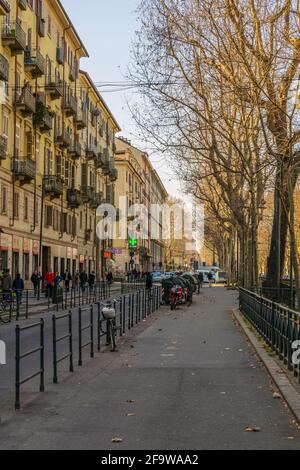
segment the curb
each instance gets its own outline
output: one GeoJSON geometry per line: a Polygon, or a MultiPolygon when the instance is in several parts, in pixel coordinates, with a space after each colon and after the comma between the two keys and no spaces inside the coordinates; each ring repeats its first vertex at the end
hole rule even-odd
{"type": "Polygon", "coordinates": [[[279,373],[280,366],[268,355],[261,343],[251,331],[245,322],[239,309],[234,309],[232,312],[234,317],[237,321],[264,365],[267,371],[289,408],[299,424],[300,424],[300,395],[285,374],[279,373]]]}

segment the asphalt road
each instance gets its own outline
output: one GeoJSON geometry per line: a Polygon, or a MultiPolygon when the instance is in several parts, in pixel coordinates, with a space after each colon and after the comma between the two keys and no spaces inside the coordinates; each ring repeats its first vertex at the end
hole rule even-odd
{"type": "Polygon", "coordinates": [[[135,333],[123,338],[117,353],[106,352],[87,362],[85,367],[71,376],[66,375],[61,384],[49,387],[48,391],[29,403],[20,413],[5,415],[0,429],[0,449],[112,449],[120,451],[127,449],[199,450],[204,449],[300,449],[300,433],[292,423],[292,418],[283,402],[274,398],[268,375],[256,358],[244,337],[233,322],[230,312],[236,305],[236,294],[221,288],[205,289],[191,308],[182,308],[175,312],[163,307],[159,312],[136,328],[135,333]],[[110,442],[115,436],[123,440],[118,445],[110,442]],[[245,432],[248,427],[257,428],[258,432],[245,432]]]}

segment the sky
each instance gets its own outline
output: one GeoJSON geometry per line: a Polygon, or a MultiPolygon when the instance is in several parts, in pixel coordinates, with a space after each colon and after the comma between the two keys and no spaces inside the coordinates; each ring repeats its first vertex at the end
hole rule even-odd
{"type": "MultiPolygon", "coordinates": [[[[136,31],[139,27],[137,8],[140,0],[61,0],[69,16],[86,47],[89,53],[90,57],[81,61],[81,68],[86,70],[95,82],[118,82],[126,80],[126,71],[131,62],[131,44],[136,31]]],[[[128,101],[133,102],[137,99],[133,92],[105,92],[103,88],[99,90],[114,116],[122,129],[121,135],[129,139],[135,145],[141,145],[137,138],[138,132],[127,105],[128,101]]],[[[162,180],[169,194],[176,197],[180,196],[180,183],[175,180],[171,170],[162,156],[156,155],[152,158],[150,154],[151,160],[162,180]]]]}

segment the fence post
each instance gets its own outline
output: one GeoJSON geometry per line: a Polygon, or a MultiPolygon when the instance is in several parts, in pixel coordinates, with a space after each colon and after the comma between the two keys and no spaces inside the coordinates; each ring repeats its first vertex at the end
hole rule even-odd
{"type": "Polygon", "coordinates": [[[28,310],[29,298],[29,294],[27,289],[26,291],[26,296],[25,311],[25,318],[28,319],[29,309],[28,310]]]}
{"type": "Polygon", "coordinates": [[[44,347],[44,321],[42,318],[40,321],[41,325],[40,326],[40,348],[41,346],[40,355],[40,368],[41,372],[40,377],[40,392],[44,392],[44,347]]]}
{"type": "Polygon", "coordinates": [[[16,410],[20,410],[20,327],[18,324],[15,331],[16,335],[16,358],[15,356],[16,364],[16,374],[15,393],[15,408],[16,410]]]}
{"type": "Polygon", "coordinates": [[[131,299],[132,301],[131,296],[131,294],[129,294],[128,297],[128,303],[129,301],[128,308],[128,330],[132,329],[131,328],[131,299]]]}
{"type": "Polygon", "coordinates": [[[53,383],[56,384],[58,383],[57,370],[57,356],[56,331],[56,318],[54,314],[52,317],[52,329],[53,333],[52,337],[53,341],[53,383]]]}
{"type": "Polygon", "coordinates": [[[78,366],[82,366],[82,314],[81,307],[79,307],[78,312],[78,335],[79,353],[78,366]]]}
{"type": "Polygon", "coordinates": [[[93,309],[93,305],[91,305],[90,310],[90,321],[91,325],[90,330],[91,348],[90,355],[91,358],[94,358],[94,320],[93,309]]]}
{"type": "Polygon", "coordinates": [[[101,343],[100,345],[101,337],[101,313],[100,302],[98,302],[97,305],[97,349],[99,353],[101,349],[101,343]]]}
{"type": "Polygon", "coordinates": [[[72,313],[70,310],[69,315],[69,344],[70,362],[70,366],[69,368],[70,372],[74,372],[73,357],[73,336],[72,317],[72,313]]]}

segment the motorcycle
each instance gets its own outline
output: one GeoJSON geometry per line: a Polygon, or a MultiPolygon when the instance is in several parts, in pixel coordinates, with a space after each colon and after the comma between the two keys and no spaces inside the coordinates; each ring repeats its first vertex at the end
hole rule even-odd
{"type": "Polygon", "coordinates": [[[181,286],[177,285],[176,285],[172,287],[170,293],[170,300],[171,310],[176,310],[178,304],[183,303],[185,303],[185,295],[184,290],[181,286]]]}

